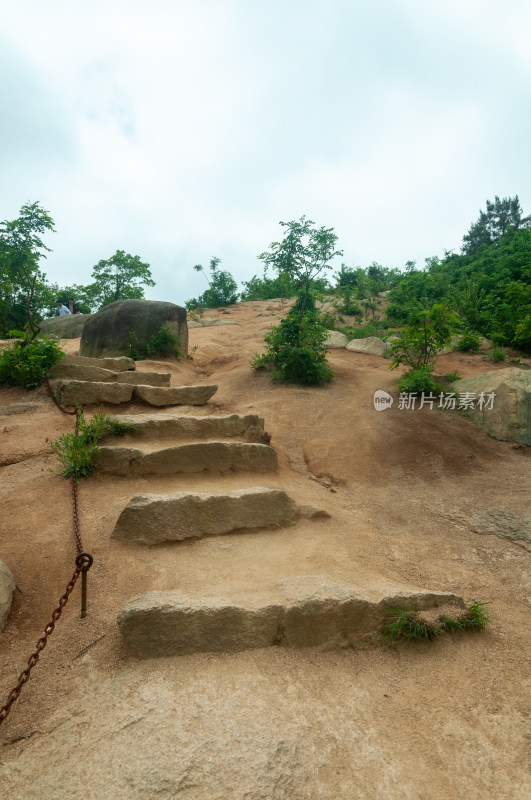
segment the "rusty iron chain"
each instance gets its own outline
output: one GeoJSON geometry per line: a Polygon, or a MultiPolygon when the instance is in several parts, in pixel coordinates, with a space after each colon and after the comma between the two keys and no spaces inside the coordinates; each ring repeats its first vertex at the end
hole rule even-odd
{"type": "MultiPolygon", "coordinates": [[[[77,555],[75,561],[76,567],[72,577],[52,614],[51,620],[45,628],[43,636],[38,640],[35,650],[29,657],[26,668],[20,673],[16,686],[10,692],[6,702],[0,709],[0,724],[4,721],[10,712],[12,705],[18,698],[25,683],[29,680],[31,671],[39,660],[40,654],[46,646],[49,637],[54,630],[56,623],[59,619],[80,575],[82,576],[81,618],[86,617],[87,609],[87,573],[93,562],[93,558],[90,553],[84,552],[81,537],[79,517],[78,488],[78,478],[74,467],[72,482],[73,516],[73,528],[76,544],[77,555]]],[[[79,434],[79,407],[72,411],[65,409],[56,398],[54,394],[48,378],[46,378],[47,389],[53,401],[60,411],[69,415],[75,415],[75,435],[79,434]]]]}

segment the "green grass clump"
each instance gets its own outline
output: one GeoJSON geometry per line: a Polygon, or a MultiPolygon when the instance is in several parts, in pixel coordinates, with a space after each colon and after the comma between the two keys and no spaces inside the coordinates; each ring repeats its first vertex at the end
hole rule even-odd
{"type": "Polygon", "coordinates": [[[66,477],[88,477],[94,473],[99,440],[109,435],[122,435],[130,428],[126,424],[112,422],[102,411],[96,412],[88,422],[85,418],[83,412],[78,406],[78,432],[63,434],[55,443],[47,439],[61,463],[63,468],[59,473],[66,477]]]}
{"type": "Polygon", "coordinates": [[[139,342],[135,333],[132,330],[129,335],[129,356],[135,360],[143,360],[149,357],[181,357],[183,354],[179,347],[180,341],[178,335],[168,327],[162,327],[143,345],[139,342]]]}
{"type": "Polygon", "coordinates": [[[431,623],[421,617],[417,610],[391,609],[389,613],[390,620],[383,628],[381,634],[383,638],[391,643],[401,640],[410,641],[431,641],[437,636],[445,632],[452,632],[470,630],[484,630],[490,621],[486,604],[473,601],[468,604],[463,612],[456,618],[441,614],[437,623],[431,623]]]}
{"type": "Polygon", "coordinates": [[[490,358],[495,362],[499,362],[507,360],[506,352],[500,347],[494,348],[490,351],[490,358]]]}

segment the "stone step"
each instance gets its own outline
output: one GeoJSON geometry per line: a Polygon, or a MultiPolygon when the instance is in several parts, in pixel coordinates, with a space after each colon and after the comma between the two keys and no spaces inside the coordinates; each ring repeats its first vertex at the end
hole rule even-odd
{"type": "Polygon", "coordinates": [[[85,365],[65,364],[61,362],[50,369],[51,378],[95,382],[115,382],[131,384],[140,384],[161,387],[170,387],[171,373],[142,372],[133,370],[119,372],[92,365],[85,365]]]}
{"type": "Polygon", "coordinates": [[[263,472],[274,471],[278,468],[277,454],[274,449],[264,444],[218,441],[188,443],[147,452],[133,447],[107,446],[100,447],[97,456],[97,466],[100,471],[112,474],[137,476],[181,474],[185,473],[243,471],[263,472]]]}
{"type": "MultiPolygon", "coordinates": [[[[110,403],[115,404],[139,400],[149,405],[157,406],[190,405],[204,405],[217,389],[217,385],[208,385],[169,387],[161,387],[115,382],[99,382],[58,379],[51,384],[63,405],[110,403]]],[[[140,376],[141,372],[134,375],[140,376]]]]}
{"type": "MultiPolygon", "coordinates": [[[[178,541],[210,535],[222,535],[244,530],[256,530],[266,528],[276,528],[293,523],[301,514],[310,515],[307,508],[300,508],[284,491],[260,487],[237,490],[226,494],[191,493],[155,494],[137,494],[122,511],[111,536],[125,541],[151,545],[169,541],[178,541]]],[[[329,516],[327,512],[313,508],[313,518],[329,516]]]]}
{"type": "Polygon", "coordinates": [[[463,608],[463,598],[453,594],[418,591],[391,592],[374,601],[351,588],[329,582],[325,579],[313,576],[280,582],[274,599],[248,597],[244,603],[218,597],[190,597],[178,591],[156,591],[131,599],[118,613],[118,626],[133,655],[142,658],[188,654],[198,652],[230,652],[271,646],[336,648],[361,647],[378,642],[380,633],[391,609],[415,609],[422,611],[439,608],[446,613],[463,608]]]}
{"type": "Polygon", "coordinates": [[[95,358],[83,356],[79,356],[66,354],[61,360],[61,364],[79,366],[92,366],[106,369],[118,372],[132,370],[136,369],[135,361],[131,358],[123,356],[117,357],[109,357],[95,358]]]}
{"type": "Polygon", "coordinates": [[[248,441],[268,443],[267,435],[264,430],[264,420],[257,415],[241,415],[235,414],[224,416],[209,415],[200,417],[174,414],[164,414],[112,415],[109,420],[116,423],[126,424],[130,430],[125,437],[120,437],[121,442],[127,441],[131,438],[143,440],[157,440],[164,439],[183,440],[214,439],[236,437],[241,437],[248,441]]]}

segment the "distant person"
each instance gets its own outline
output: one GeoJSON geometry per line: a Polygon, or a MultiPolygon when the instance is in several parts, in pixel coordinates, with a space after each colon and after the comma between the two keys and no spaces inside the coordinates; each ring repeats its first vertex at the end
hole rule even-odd
{"type": "Polygon", "coordinates": [[[75,303],[73,298],[69,298],[68,302],[68,306],[71,314],[79,314],[81,313],[79,307],[77,303],[75,303]]]}
{"type": "Polygon", "coordinates": [[[57,310],[56,315],[59,316],[70,315],[71,313],[70,309],[66,306],[63,305],[62,301],[58,301],[57,306],[57,310]]]}

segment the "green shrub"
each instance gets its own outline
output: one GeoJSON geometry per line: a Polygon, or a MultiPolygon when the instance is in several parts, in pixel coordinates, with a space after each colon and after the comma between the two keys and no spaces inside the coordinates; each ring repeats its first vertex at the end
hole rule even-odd
{"type": "Polygon", "coordinates": [[[380,337],[383,328],[373,322],[368,322],[361,326],[346,326],[340,329],[350,340],[372,337],[380,337]]]}
{"type": "Polygon", "coordinates": [[[182,356],[182,353],[178,346],[180,342],[177,334],[168,327],[162,327],[148,342],[146,346],[146,351],[148,356],[158,355],[163,357],[176,356],[174,357],[182,356]]]}
{"type": "Polygon", "coordinates": [[[66,477],[86,477],[92,475],[95,470],[95,463],[99,440],[107,436],[124,434],[129,428],[126,424],[112,422],[102,411],[96,412],[88,422],[85,418],[83,412],[78,406],[78,432],[64,434],[55,442],[46,439],[59,459],[63,467],[60,473],[66,477]]]}
{"type": "Polygon", "coordinates": [[[438,385],[432,374],[433,364],[426,364],[415,369],[408,370],[398,381],[399,391],[407,394],[434,393],[438,391],[438,385]]]}
{"type": "Polygon", "coordinates": [[[507,357],[504,350],[500,347],[498,348],[493,348],[490,352],[490,357],[494,362],[498,362],[505,361],[507,357]]]}
{"type": "Polygon", "coordinates": [[[457,344],[456,349],[463,352],[468,351],[477,352],[480,348],[480,339],[478,334],[471,332],[466,332],[460,339],[457,344]]]}
{"type": "Polygon", "coordinates": [[[132,330],[129,335],[129,356],[135,360],[143,360],[148,357],[156,356],[161,357],[166,357],[173,356],[178,357],[183,355],[179,347],[179,336],[168,327],[161,327],[160,330],[149,339],[145,346],[140,344],[135,333],[132,330]]]}
{"type": "Polygon", "coordinates": [[[31,340],[23,334],[23,338],[9,344],[0,354],[0,383],[32,389],[36,388],[43,383],[50,368],[61,360],[64,354],[59,344],[46,336],[31,340]]]}
{"type": "Polygon", "coordinates": [[[265,335],[266,351],[263,355],[255,355],[250,363],[254,369],[263,369],[270,365],[274,366],[273,379],[281,381],[291,381],[302,384],[315,385],[330,381],[334,375],[326,360],[326,345],[327,331],[314,307],[302,313],[296,304],[289,312],[286,318],[265,335]]]}

